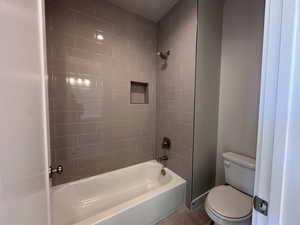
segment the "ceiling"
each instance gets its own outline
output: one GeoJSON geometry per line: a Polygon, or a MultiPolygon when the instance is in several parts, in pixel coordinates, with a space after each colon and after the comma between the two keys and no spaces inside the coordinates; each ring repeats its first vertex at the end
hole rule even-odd
{"type": "Polygon", "coordinates": [[[177,0],[107,0],[113,4],[118,6],[130,12],[137,14],[155,22],[158,22],[175,4],[179,1],[177,0]]]}

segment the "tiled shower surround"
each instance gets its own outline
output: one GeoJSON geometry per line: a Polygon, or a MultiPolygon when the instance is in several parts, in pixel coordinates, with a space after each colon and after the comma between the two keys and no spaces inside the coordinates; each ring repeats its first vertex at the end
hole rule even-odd
{"type": "Polygon", "coordinates": [[[63,165],[65,170],[62,175],[54,177],[53,181],[55,185],[98,174],[141,162],[153,159],[155,154],[156,114],[156,24],[103,1],[73,0],[46,0],[46,7],[49,87],[50,122],[51,136],[51,152],[52,166],[63,165]],[[131,81],[148,83],[149,104],[130,104],[130,85],[131,81]]]}
{"type": "Polygon", "coordinates": [[[192,167],[193,151],[193,132],[194,100],[195,78],[196,33],[197,29],[197,1],[193,0],[182,0],[159,22],[158,37],[158,50],[170,50],[170,55],[167,64],[158,59],[157,94],[157,101],[158,105],[157,112],[157,149],[160,155],[164,154],[167,151],[161,148],[161,141],[164,136],[171,138],[171,149],[166,153],[170,156],[166,166],[187,180],[187,191],[186,202],[189,206],[191,199],[192,167]]]}
{"type": "Polygon", "coordinates": [[[172,144],[171,149],[168,153],[169,157],[168,167],[188,181],[187,204],[190,200],[192,171],[193,126],[196,38],[197,16],[196,0],[182,0],[158,23],[151,22],[141,17],[125,11],[102,0],[46,0],[48,54],[49,90],[52,166],[62,164],[65,168],[64,175],[56,176],[53,181],[55,185],[94,175],[141,162],[154,159],[157,154],[162,155],[161,142],[163,137],[170,137],[172,144]],[[131,81],[148,83],[148,104],[130,104],[130,87],[131,81]],[[167,51],[171,51],[167,64],[156,56],[156,51],[167,51]],[[97,40],[95,34],[103,36],[104,40],[97,40]]]}

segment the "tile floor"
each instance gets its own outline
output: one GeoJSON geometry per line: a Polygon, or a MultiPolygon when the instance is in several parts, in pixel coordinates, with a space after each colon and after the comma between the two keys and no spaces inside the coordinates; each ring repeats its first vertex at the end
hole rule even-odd
{"type": "Polygon", "coordinates": [[[188,208],[184,208],[178,210],[167,218],[163,220],[159,223],[156,225],[209,225],[211,224],[211,220],[210,219],[205,212],[206,211],[202,208],[193,210],[186,209],[188,208]]]}

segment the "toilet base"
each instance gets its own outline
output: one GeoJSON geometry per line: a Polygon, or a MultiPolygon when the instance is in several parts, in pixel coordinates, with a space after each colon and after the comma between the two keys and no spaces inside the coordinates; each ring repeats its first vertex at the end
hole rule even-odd
{"type": "Polygon", "coordinates": [[[211,210],[207,208],[206,203],[205,205],[205,210],[207,214],[214,223],[214,225],[251,225],[252,223],[252,217],[246,218],[245,220],[241,221],[232,221],[226,220],[222,218],[217,217],[211,210]]]}

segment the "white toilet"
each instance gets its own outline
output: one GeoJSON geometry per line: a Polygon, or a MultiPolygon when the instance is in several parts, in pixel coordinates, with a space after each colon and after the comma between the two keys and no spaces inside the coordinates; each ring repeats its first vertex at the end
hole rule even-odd
{"type": "Polygon", "coordinates": [[[216,225],[251,225],[252,213],[252,198],[254,189],[255,169],[255,159],[243,156],[235,153],[228,152],[223,154],[225,171],[225,180],[228,185],[224,185],[218,186],[212,189],[209,193],[206,199],[205,204],[205,209],[210,218],[214,221],[216,225]]]}

